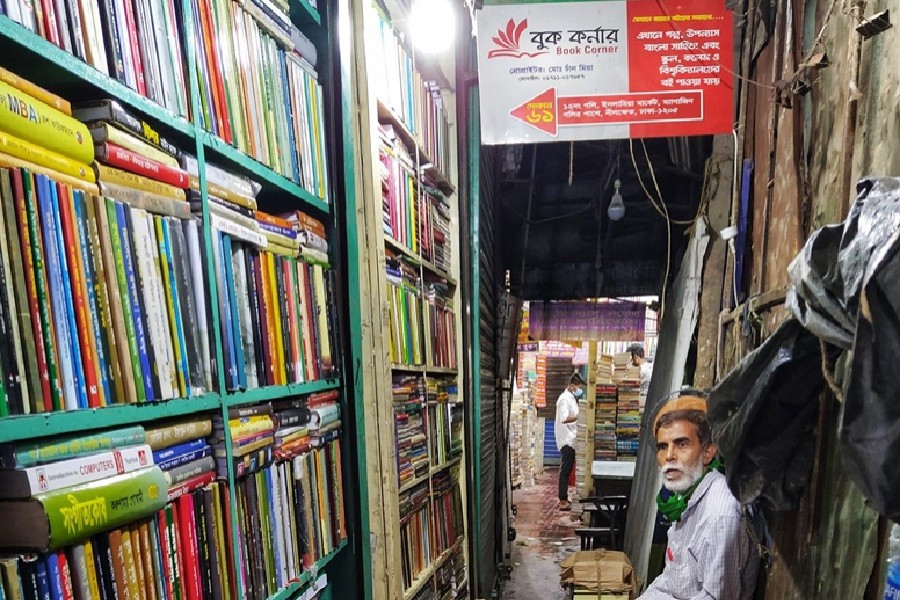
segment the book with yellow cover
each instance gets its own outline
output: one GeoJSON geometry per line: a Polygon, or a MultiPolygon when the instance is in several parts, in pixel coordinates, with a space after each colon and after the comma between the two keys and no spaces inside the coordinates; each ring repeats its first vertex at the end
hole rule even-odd
{"type": "Polygon", "coordinates": [[[56,109],[68,116],[72,116],[72,108],[70,102],[55,94],[1,67],[0,68],[0,81],[7,83],[7,84],[56,109]]]}
{"type": "Polygon", "coordinates": [[[0,130],[5,131],[22,139],[39,145],[85,164],[91,163],[94,158],[94,150],[92,140],[85,125],[77,120],[0,80],[0,130]]]}
{"type": "Polygon", "coordinates": [[[97,185],[86,180],[74,177],[28,160],[13,156],[4,152],[0,152],[0,167],[15,168],[24,168],[34,173],[45,175],[51,178],[56,182],[65,184],[74,188],[82,190],[94,195],[97,195],[99,191],[97,185]]]}
{"type": "Polygon", "coordinates": [[[81,163],[60,154],[21,139],[6,132],[0,130],[0,151],[12,156],[44,166],[55,171],[93,183],[96,181],[95,174],[88,164],[81,163]]]}
{"type": "Polygon", "coordinates": [[[99,163],[94,163],[98,178],[103,183],[110,183],[143,190],[158,195],[173,198],[177,200],[186,201],[186,195],[185,191],[174,186],[132,173],[118,169],[99,163]]]}

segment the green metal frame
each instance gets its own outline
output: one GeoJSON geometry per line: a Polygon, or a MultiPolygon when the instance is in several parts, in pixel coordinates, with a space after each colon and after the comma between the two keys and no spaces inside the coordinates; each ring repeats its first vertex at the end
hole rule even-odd
{"type": "MultiPolygon", "coordinates": [[[[362,580],[361,585],[362,599],[369,600],[373,597],[371,545],[361,536],[370,531],[370,511],[368,493],[368,472],[361,466],[365,463],[367,434],[364,412],[361,408],[365,401],[362,380],[362,370],[357,366],[358,358],[363,355],[363,320],[360,294],[349,294],[348,300],[350,336],[350,352],[352,367],[352,385],[355,410],[356,444],[356,453],[360,467],[357,471],[358,483],[358,503],[362,580]]],[[[348,52],[340,52],[342,130],[344,145],[344,179],[346,202],[345,221],[347,245],[347,289],[361,290],[363,278],[358,261],[354,260],[360,253],[355,215],[359,209],[355,162],[357,154],[356,137],[354,130],[355,100],[352,87],[352,55],[348,52]]],[[[350,30],[350,0],[340,0],[337,4],[339,26],[350,30]]]]}

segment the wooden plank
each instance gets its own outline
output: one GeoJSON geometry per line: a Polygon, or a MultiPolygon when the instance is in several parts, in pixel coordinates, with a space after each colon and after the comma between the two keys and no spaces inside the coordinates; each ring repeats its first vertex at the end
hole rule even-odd
{"type": "Polygon", "coordinates": [[[722,305],[722,290],[725,284],[726,262],[728,255],[728,244],[717,233],[729,225],[731,214],[731,197],[734,161],[734,144],[733,135],[714,136],[712,154],[707,164],[706,184],[700,202],[708,204],[707,216],[711,231],[711,240],[704,265],[697,335],[697,359],[693,385],[701,389],[711,388],[715,382],[716,372],[716,360],[720,328],[719,315],[722,305]]]}

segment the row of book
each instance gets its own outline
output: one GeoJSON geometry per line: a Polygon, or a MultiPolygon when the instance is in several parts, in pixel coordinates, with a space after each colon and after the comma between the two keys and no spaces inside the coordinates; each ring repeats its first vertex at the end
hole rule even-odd
{"type": "Polygon", "coordinates": [[[429,185],[427,178],[423,186],[423,205],[421,247],[420,254],[425,260],[429,261],[437,268],[449,273],[452,268],[452,254],[450,227],[450,219],[451,211],[449,199],[437,189],[429,185]]]}
{"type": "Polygon", "coordinates": [[[62,49],[74,55],[95,68],[163,106],[175,115],[188,116],[190,105],[183,49],[180,7],[176,3],[158,0],[116,2],[109,0],[81,0],[77,2],[58,0],[9,0],[3,3],[3,14],[62,49]]]}
{"type": "Polygon", "coordinates": [[[320,198],[327,198],[324,102],[323,91],[314,67],[297,49],[309,43],[290,21],[288,3],[280,0],[249,0],[245,2],[232,2],[225,0],[191,0],[194,28],[198,32],[197,59],[203,123],[205,128],[286,177],[295,181],[320,198]]]}
{"type": "Polygon", "coordinates": [[[420,576],[431,566],[434,556],[432,547],[431,508],[429,501],[429,485],[427,481],[417,485],[406,493],[401,494],[399,505],[401,518],[400,531],[401,563],[401,576],[404,592],[412,587],[420,576]]]}
{"type": "Polygon", "coordinates": [[[427,423],[431,460],[434,465],[443,465],[461,455],[463,447],[463,408],[461,404],[439,403],[428,405],[428,412],[427,423]]]}
{"type": "Polygon", "coordinates": [[[379,129],[381,138],[379,153],[382,196],[383,228],[386,235],[414,253],[419,253],[424,231],[421,226],[420,207],[422,200],[415,172],[415,164],[406,149],[396,136],[391,125],[381,125],[379,129]]]}
{"type": "Polygon", "coordinates": [[[454,600],[468,597],[468,583],[463,548],[457,547],[449,553],[444,563],[439,566],[435,573],[435,589],[432,595],[425,597],[443,600],[454,600]]]}
{"type": "Polygon", "coordinates": [[[262,234],[252,231],[247,225],[225,217],[220,220],[215,213],[213,225],[223,224],[212,240],[217,265],[216,274],[225,363],[226,384],[229,389],[245,389],[271,385],[280,385],[337,377],[335,353],[339,348],[336,306],[335,276],[326,263],[318,262],[328,255],[306,246],[306,238],[285,219],[268,215],[263,218],[257,210],[255,217],[262,220],[262,234]]]}
{"type": "Polygon", "coordinates": [[[425,358],[424,318],[419,274],[415,266],[398,254],[394,254],[390,249],[386,249],[386,293],[389,305],[389,321],[386,333],[389,339],[390,356],[392,363],[406,365],[424,365],[425,358]]]}
{"type": "Polygon", "coordinates": [[[428,366],[454,369],[458,367],[457,356],[456,318],[453,306],[453,292],[449,285],[443,280],[438,280],[426,284],[424,291],[424,314],[425,339],[431,342],[426,345],[426,358],[428,366]]]}
{"type": "MultiPolygon", "coordinates": [[[[194,396],[212,390],[219,373],[210,333],[209,276],[205,268],[206,249],[201,225],[200,164],[110,99],[76,106],[0,68],[0,89],[7,101],[0,104],[0,255],[0,415],[80,408],[194,396]]],[[[335,326],[333,276],[328,271],[327,237],[323,223],[299,211],[278,217],[255,210],[259,184],[210,164],[205,165],[221,322],[225,349],[225,372],[228,389],[299,382],[334,376],[335,326]]]]}
{"type": "Polygon", "coordinates": [[[324,98],[315,68],[297,49],[311,46],[290,20],[288,3],[281,0],[250,0],[241,3],[228,0],[191,0],[189,24],[175,2],[160,0],[114,2],[110,0],[82,0],[73,3],[60,0],[13,0],[3,3],[3,14],[179,116],[190,117],[189,74],[183,41],[189,37],[197,40],[195,47],[201,119],[206,129],[323,199],[327,197],[324,98]]]}
{"type": "Polygon", "coordinates": [[[621,381],[617,387],[616,443],[617,459],[621,461],[636,461],[639,447],[640,425],[643,413],[643,409],[640,404],[640,379],[626,379],[621,381]]]}
{"type": "Polygon", "coordinates": [[[380,15],[378,30],[371,35],[367,47],[367,54],[372,57],[369,72],[377,97],[384,102],[413,135],[426,155],[420,162],[428,162],[446,175],[449,164],[450,132],[446,109],[436,82],[425,79],[416,67],[414,58],[394,30],[388,19],[380,15]]]}

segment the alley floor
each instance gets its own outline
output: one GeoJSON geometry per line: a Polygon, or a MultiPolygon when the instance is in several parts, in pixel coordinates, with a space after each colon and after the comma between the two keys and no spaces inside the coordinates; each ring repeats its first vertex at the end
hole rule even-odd
{"type": "Polygon", "coordinates": [[[501,598],[505,600],[556,600],[565,598],[565,591],[560,587],[558,563],[578,548],[579,544],[573,529],[579,526],[580,511],[577,504],[573,505],[573,512],[562,512],[558,510],[557,488],[558,472],[557,468],[547,468],[537,479],[535,486],[515,490],[513,496],[517,511],[514,525],[517,531],[517,539],[513,544],[509,563],[512,568],[511,578],[504,586],[501,598]]]}

